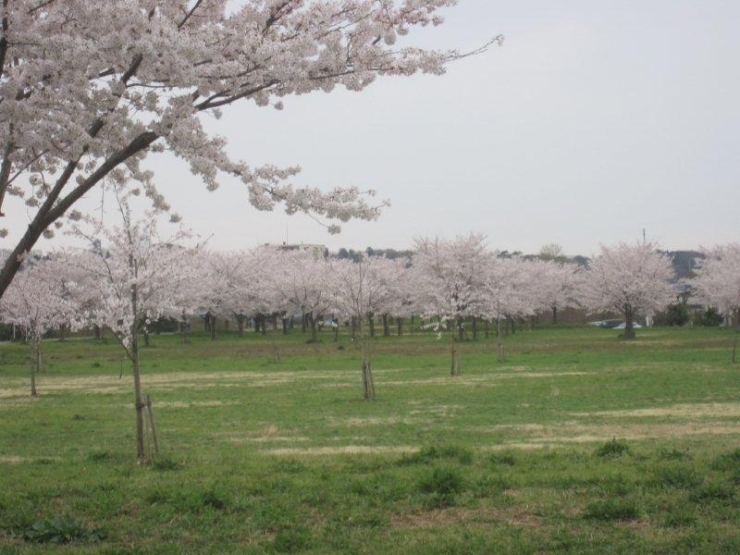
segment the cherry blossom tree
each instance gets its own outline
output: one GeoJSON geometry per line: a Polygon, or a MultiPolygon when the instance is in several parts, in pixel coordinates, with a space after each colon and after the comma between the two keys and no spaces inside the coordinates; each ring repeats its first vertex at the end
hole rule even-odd
{"type": "Polygon", "coordinates": [[[118,192],[117,201],[122,222],[120,226],[107,227],[91,219],[75,226],[74,234],[88,238],[96,245],[99,238],[103,239],[103,247],[79,253],[70,262],[93,277],[89,286],[96,289],[99,303],[89,317],[92,322],[111,330],[124,350],[132,365],[136,419],[137,458],[141,462],[146,462],[144,410],[147,406],[142,392],[140,351],[138,338],[142,323],[157,318],[166,311],[175,312],[191,306],[192,300],[182,297],[187,288],[179,285],[185,281],[188,269],[192,267],[189,261],[189,251],[180,245],[187,235],[179,230],[171,237],[163,240],[158,231],[159,212],[149,212],[141,219],[135,219],[129,202],[130,194],[118,192]]]}
{"type": "Polygon", "coordinates": [[[194,174],[201,177],[209,190],[217,189],[221,175],[237,176],[244,182],[251,204],[261,210],[271,210],[281,202],[288,213],[305,212],[336,221],[376,218],[383,203],[372,204],[361,191],[353,187],[324,191],[291,183],[299,168],[254,167],[226,156],[226,139],[209,134],[202,125],[201,115],[220,117],[222,109],[242,100],[282,109],[284,97],[318,91],[329,92],[339,85],[359,92],[380,75],[409,75],[419,72],[441,74],[447,62],[468,54],[431,51],[396,44],[396,39],[415,27],[441,24],[438,9],[455,4],[455,0],[248,0],[233,3],[225,0],[107,0],[100,2],[85,0],[17,0],[1,2],[0,20],[0,214],[9,196],[16,195],[26,203],[31,223],[12,238],[16,246],[0,271],[0,297],[18,270],[22,258],[44,234],[51,235],[64,216],[78,219],[77,202],[105,179],[141,182],[153,202],[161,208],[166,203],[155,187],[155,174],[141,166],[147,155],[168,151],[187,162],[194,174]]]}
{"type": "Polygon", "coordinates": [[[27,263],[0,300],[0,318],[21,328],[31,348],[31,396],[37,396],[36,375],[41,369],[41,349],[42,339],[47,332],[65,325],[73,329],[81,327],[84,322],[67,290],[74,284],[64,283],[60,265],[48,260],[42,260],[31,263],[27,263]]]}
{"type": "Polygon", "coordinates": [[[401,335],[403,318],[411,315],[412,304],[410,298],[409,270],[406,266],[406,260],[393,260],[385,258],[374,258],[370,268],[372,279],[376,282],[375,309],[381,316],[383,325],[383,336],[390,336],[390,318],[396,318],[398,334],[401,335]]]}
{"type": "MultiPolygon", "coordinates": [[[[346,259],[332,261],[332,271],[334,278],[334,305],[339,314],[360,322],[365,317],[371,317],[377,309],[379,301],[384,295],[384,288],[375,271],[381,263],[377,259],[361,257],[357,262],[346,259]]],[[[362,360],[362,369],[361,374],[363,394],[363,398],[367,400],[375,397],[375,389],[371,363],[371,350],[370,337],[360,329],[359,334],[353,328],[353,336],[360,348],[362,360]]]]}
{"type": "Polygon", "coordinates": [[[716,307],[720,313],[729,317],[736,317],[740,307],[740,243],[727,244],[709,249],[704,249],[704,258],[698,261],[697,274],[690,282],[694,293],[700,300],[709,305],[716,307]]]}
{"type": "Polygon", "coordinates": [[[416,304],[425,318],[436,320],[441,331],[448,322],[453,324],[451,376],[458,375],[460,371],[459,359],[455,342],[455,335],[462,341],[463,335],[463,322],[466,317],[479,315],[483,296],[484,269],[488,263],[490,256],[483,243],[483,235],[472,234],[452,240],[432,239],[422,238],[415,241],[416,252],[413,261],[414,275],[413,279],[417,286],[416,304]]]}
{"type": "Polygon", "coordinates": [[[656,243],[642,241],[633,245],[622,243],[611,246],[601,246],[601,252],[590,264],[585,278],[583,290],[584,305],[595,311],[614,311],[622,314],[625,320],[625,339],[634,339],[634,319],[639,315],[662,309],[675,298],[675,291],[670,282],[675,277],[669,256],[658,252],[656,243]]]}
{"type": "Polygon", "coordinates": [[[276,259],[280,271],[273,271],[272,284],[277,305],[281,309],[291,313],[298,311],[307,319],[311,332],[311,341],[318,341],[318,322],[320,317],[333,311],[335,303],[332,266],[324,257],[309,251],[278,251],[276,259]]]}
{"type": "Polygon", "coordinates": [[[730,321],[734,319],[736,326],[735,340],[733,346],[732,361],[736,362],[737,341],[740,330],[740,244],[733,243],[727,245],[717,246],[712,249],[704,249],[704,258],[698,262],[697,275],[690,281],[693,292],[705,304],[713,306],[730,321]]]}
{"type": "Polygon", "coordinates": [[[491,256],[483,269],[484,280],[482,298],[479,311],[486,319],[495,320],[499,361],[504,360],[502,323],[508,319],[513,320],[517,318],[534,314],[538,303],[538,283],[535,271],[537,267],[535,263],[516,257],[512,258],[497,256],[491,256]]]}
{"type": "Polygon", "coordinates": [[[229,252],[218,252],[200,249],[193,260],[197,269],[190,275],[197,276],[191,283],[193,291],[191,297],[197,299],[196,304],[197,309],[206,316],[212,340],[216,338],[216,318],[228,319],[232,317],[236,320],[240,337],[244,334],[245,323],[250,315],[273,311],[274,300],[268,298],[269,292],[266,283],[270,280],[272,263],[277,253],[274,249],[260,247],[249,251],[229,252]]]}
{"type": "Polygon", "coordinates": [[[578,265],[554,259],[543,261],[532,261],[534,273],[533,280],[538,292],[542,308],[551,311],[552,324],[557,324],[558,311],[563,308],[580,306],[579,297],[582,286],[582,273],[578,265]]]}

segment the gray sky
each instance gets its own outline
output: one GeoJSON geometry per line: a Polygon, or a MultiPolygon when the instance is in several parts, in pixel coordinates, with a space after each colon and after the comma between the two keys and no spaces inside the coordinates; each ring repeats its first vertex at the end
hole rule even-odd
{"type": "Polygon", "coordinates": [[[160,159],[157,168],[162,190],[188,225],[218,249],[248,248],[263,243],[321,243],[330,248],[409,248],[417,236],[453,237],[474,232],[486,234],[490,248],[535,252],[546,243],[559,243],[567,254],[593,254],[600,244],[638,240],[644,232],[667,249],[687,249],[740,240],[738,218],[740,163],[740,2],[733,0],[461,0],[458,6],[445,11],[446,24],[421,33],[413,43],[440,48],[472,49],[499,33],[506,36],[504,46],[450,65],[446,75],[380,79],[360,94],[341,90],[285,99],[284,111],[245,105],[226,108],[224,119],[208,126],[228,138],[231,154],[252,164],[300,165],[304,170],[295,183],[329,187],[349,185],[375,189],[392,203],[377,223],[350,222],[335,236],[306,217],[259,213],[249,206],[245,190],[238,182],[227,182],[211,194],[181,164],[160,159]]]}

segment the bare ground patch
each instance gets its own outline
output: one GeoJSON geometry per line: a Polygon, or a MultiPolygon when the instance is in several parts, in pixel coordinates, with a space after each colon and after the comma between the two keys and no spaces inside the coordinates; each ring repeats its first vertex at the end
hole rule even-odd
{"type": "Polygon", "coordinates": [[[242,403],[235,401],[226,402],[215,400],[211,401],[181,401],[159,402],[155,403],[157,408],[180,408],[203,407],[216,407],[234,405],[238,405],[242,403]]]}
{"type": "Polygon", "coordinates": [[[575,413],[574,415],[583,417],[588,416],[613,417],[617,418],[622,417],[670,417],[693,418],[727,418],[740,417],[740,403],[695,403],[693,404],[678,404],[665,407],[661,407],[616,411],[605,411],[586,413],[575,413]]]}
{"type": "Polygon", "coordinates": [[[506,441],[496,445],[484,447],[484,450],[496,450],[512,448],[532,449],[572,444],[595,443],[617,438],[628,440],[640,440],[663,439],[667,437],[681,437],[703,435],[740,435],[740,428],[737,424],[720,421],[716,422],[696,422],[669,424],[642,424],[596,425],[572,424],[551,426],[529,425],[507,427],[518,437],[510,442],[506,441]]]}
{"type": "Polygon", "coordinates": [[[241,434],[237,435],[232,433],[218,433],[213,435],[223,437],[228,441],[232,443],[242,444],[247,443],[258,443],[281,442],[298,443],[310,441],[307,437],[292,435],[281,429],[276,424],[266,424],[259,432],[252,434],[241,434]]]}
{"type": "Polygon", "coordinates": [[[485,508],[481,509],[451,508],[395,515],[391,519],[391,527],[398,529],[407,529],[411,528],[424,529],[436,529],[462,523],[466,528],[490,526],[491,522],[505,523],[515,528],[532,529],[542,528],[545,520],[518,507],[509,507],[507,508],[485,508]]]}
{"type": "Polygon", "coordinates": [[[591,372],[572,371],[568,372],[532,372],[519,371],[502,373],[494,372],[486,375],[460,376],[436,376],[425,379],[390,381],[382,381],[383,386],[398,386],[439,385],[448,386],[452,384],[459,386],[479,386],[484,385],[491,386],[495,386],[497,382],[501,380],[522,378],[537,379],[557,377],[589,375],[591,372]]]}
{"type": "Polygon", "coordinates": [[[398,417],[372,417],[360,418],[356,417],[344,418],[336,418],[332,417],[326,419],[327,424],[334,426],[340,425],[348,427],[358,427],[375,426],[394,425],[403,422],[408,423],[408,419],[402,419],[398,417]]]}
{"type": "Polygon", "coordinates": [[[308,455],[315,456],[349,454],[375,454],[404,453],[414,453],[419,451],[419,447],[405,445],[389,446],[348,445],[347,445],[346,446],[330,447],[298,448],[288,448],[264,449],[259,452],[270,455],[308,455]]]}
{"type": "Polygon", "coordinates": [[[54,461],[61,460],[57,457],[47,457],[35,456],[31,457],[25,456],[16,456],[8,455],[6,456],[0,456],[0,464],[20,464],[42,460],[47,461],[52,460],[54,461]]]}
{"type": "MultiPolygon", "coordinates": [[[[327,372],[297,371],[283,371],[267,373],[245,372],[178,372],[159,374],[148,374],[144,370],[141,381],[148,387],[163,390],[182,388],[222,387],[240,383],[250,387],[266,387],[292,383],[299,380],[342,380],[342,374],[327,372]]],[[[125,372],[122,378],[114,374],[79,377],[39,375],[37,383],[38,393],[42,396],[51,392],[70,391],[86,391],[103,394],[116,394],[130,391],[132,379],[130,373],[125,372]]],[[[13,398],[27,395],[30,389],[29,380],[24,378],[14,378],[3,381],[3,386],[0,390],[0,398],[13,398]]]]}

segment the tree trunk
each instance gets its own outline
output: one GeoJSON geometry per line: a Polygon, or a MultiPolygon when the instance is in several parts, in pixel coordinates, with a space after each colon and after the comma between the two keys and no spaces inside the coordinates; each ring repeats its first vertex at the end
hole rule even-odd
{"type": "Polygon", "coordinates": [[[396,320],[397,330],[397,334],[399,337],[403,335],[403,318],[397,316],[396,320]]]}
{"type": "Polygon", "coordinates": [[[387,314],[383,314],[382,316],[383,332],[383,336],[385,337],[389,337],[390,335],[390,330],[389,315],[387,314]]]}
{"type": "Polygon", "coordinates": [[[624,305],[625,326],[624,339],[635,339],[634,325],[633,321],[634,313],[632,307],[629,305],[624,305]]]}
{"type": "Polygon", "coordinates": [[[238,336],[239,338],[243,338],[244,337],[245,329],[245,324],[246,316],[242,314],[239,314],[235,316],[237,323],[238,336]]]}
{"type": "Polygon", "coordinates": [[[37,340],[35,337],[32,341],[32,353],[31,376],[31,397],[38,397],[36,386],[36,375],[40,369],[41,363],[41,340],[40,336],[37,340]]]}
{"type": "Polygon", "coordinates": [[[463,323],[462,317],[458,316],[455,319],[455,330],[453,330],[453,333],[457,333],[459,342],[464,340],[464,336],[463,323]]]}
{"type": "Polygon", "coordinates": [[[557,306],[553,305],[552,308],[552,324],[557,324],[557,315],[558,313],[557,306]]]}
{"type": "Polygon", "coordinates": [[[738,342],[738,337],[740,334],[740,320],[737,316],[740,316],[740,311],[736,312],[736,324],[733,345],[731,362],[736,364],[736,357],[738,342]]]}
{"type": "Polygon", "coordinates": [[[134,381],[135,404],[136,414],[136,430],[137,460],[141,463],[146,462],[144,419],[144,410],[146,406],[142,395],[140,373],[140,362],[136,335],[133,335],[130,351],[132,362],[134,381]]]}
{"type": "Polygon", "coordinates": [[[368,313],[367,316],[369,328],[369,333],[370,337],[374,337],[375,335],[374,320],[374,314],[372,313],[368,313]]]}
{"type": "Polygon", "coordinates": [[[458,352],[454,332],[452,336],[451,349],[451,354],[452,358],[451,365],[451,376],[456,376],[460,375],[460,366],[458,352]]]}
{"type": "Polygon", "coordinates": [[[181,341],[183,345],[187,343],[190,326],[190,321],[183,311],[179,325],[180,327],[181,341]]]}
{"type": "Polygon", "coordinates": [[[311,332],[311,341],[316,342],[318,338],[317,335],[317,324],[316,319],[313,313],[308,313],[307,317],[311,332]]]}
{"type": "Polygon", "coordinates": [[[478,318],[474,316],[472,318],[472,329],[473,339],[476,340],[478,339],[478,326],[477,328],[478,318]]]}
{"type": "Polygon", "coordinates": [[[288,318],[283,317],[282,320],[282,331],[283,335],[287,335],[288,333],[288,318]]]}
{"type": "Polygon", "coordinates": [[[352,316],[350,320],[351,324],[351,337],[353,341],[356,339],[357,333],[358,332],[357,325],[357,321],[358,319],[354,316],[352,316]]]}
{"type": "Polygon", "coordinates": [[[212,341],[217,339],[216,328],[216,319],[215,315],[211,315],[209,321],[210,319],[210,325],[211,339],[212,341]]]}

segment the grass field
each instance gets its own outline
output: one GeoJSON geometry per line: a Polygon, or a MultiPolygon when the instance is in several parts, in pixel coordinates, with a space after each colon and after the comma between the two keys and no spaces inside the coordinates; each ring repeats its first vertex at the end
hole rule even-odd
{"type": "Polygon", "coordinates": [[[0,553],[390,553],[407,554],[464,553],[740,553],[740,365],[730,364],[732,331],[721,329],[639,329],[637,341],[619,341],[615,331],[583,327],[519,332],[505,339],[506,362],[498,362],[494,338],[459,343],[462,376],[449,377],[449,343],[430,334],[371,340],[377,398],[362,401],[359,349],[344,336],[336,343],[328,331],[320,343],[307,344],[301,334],[235,337],[224,333],[216,342],[196,334],[186,346],[175,336],[157,336],[142,354],[143,389],[152,397],[160,452],[152,465],[136,465],[132,378],[116,342],[86,338],[44,342],[45,371],[37,379],[39,398],[30,398],[28,348],[20,344],[0,344],[0,553]]]}

